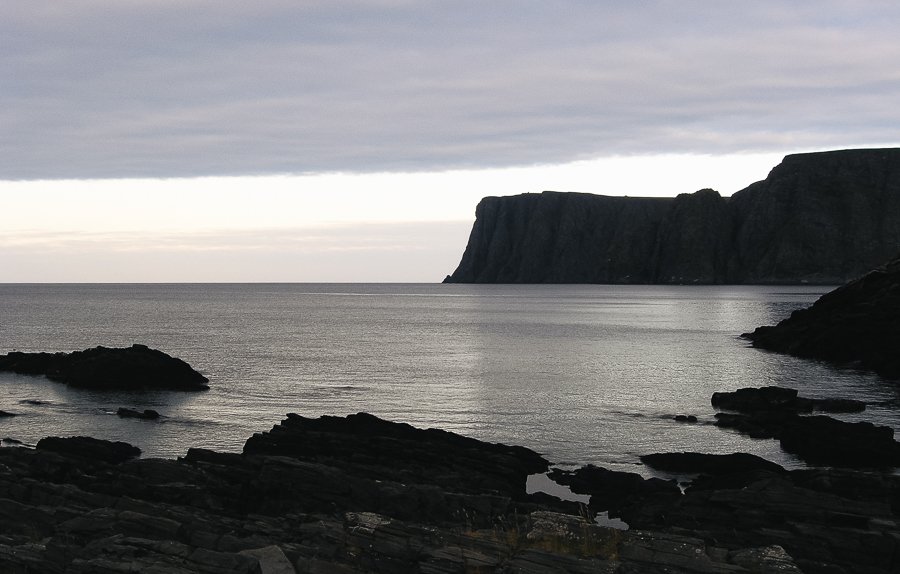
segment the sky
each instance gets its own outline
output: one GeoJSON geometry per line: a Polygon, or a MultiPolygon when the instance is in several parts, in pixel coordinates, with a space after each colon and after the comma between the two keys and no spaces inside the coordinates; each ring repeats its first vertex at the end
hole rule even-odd
{"type": "Polygon", "coordinates": [[[900,5],[892,1],[575,1],[298,1],[84,0],[76,2],[6,0],[0,20],[0,282],[259,281],[439,281],[459,263],[480,197],[556,190],[635,196],[672,196],[711,186],[727,196],[762,178],[789,152],[900,145],[900,44],[896,32],[900,5]]]}

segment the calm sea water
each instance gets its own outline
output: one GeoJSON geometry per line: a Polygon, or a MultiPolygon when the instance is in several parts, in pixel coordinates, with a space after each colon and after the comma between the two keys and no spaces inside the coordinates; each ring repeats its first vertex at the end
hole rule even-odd
{"type": "Polygon", "coordinates": [[[138,341],[184,359],[211,379],[211,391],[200,393],[159,392],[132,394],[74,390],[40,377],[0,374],[0,408],[20,415],[0,420],[0,435],[33,444],[44,435],[85,435],[130,442],[142,448],[145,456],[176,457],[192,446],[238,452],[248,436],[268,429],[290,411],[309,416],[367,411],[389,419],[450,430],[481,439],[525,445],[562,464],[594,464],[639,471],[638,455],[659,451],[751,452],[793,467],[800,464],[771,441],[753,440],[712,426],[711,394],[716,391],[771,384],[800,388],[805,395],[855,397],[871,403],[861,419],[900,428],[897,386],[867,374],[753,349],[737,335],[760,325],[773,323],[815,300],[827,288],[787,287],[540,286],[368,284],[155,284],[151,285],[0,285],[0,351],[70,351],[99,345],[126,346],[138,341]],[[165,416],[160,422],[120,419],[114,413],[119,406],[156,409],[165,416]],[[686,425],[671,419],[676,414],[697,414],[702,424],[686,425]]]}

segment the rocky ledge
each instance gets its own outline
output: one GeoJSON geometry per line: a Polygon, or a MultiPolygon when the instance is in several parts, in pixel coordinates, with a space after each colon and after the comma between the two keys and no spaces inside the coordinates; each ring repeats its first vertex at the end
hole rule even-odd
{"type": "Polygon", "coordinates": [[[141,344],[135,344],[127,348],[108,348],[100,346],[86,350],[67,353],[35,353],[13,352],[0,356],[0,371],[5,371],[31,375],[43,375],[52,380],[76,387],[103,390],[183,390],[188,391],[207,390],[209,380],[182,360],[141,344]]]}
{"type": "MultiPolygon", "coordinates": [[[[437,430],[422,430],[361,414],[313,419],[291,415],[272,430],[249,438],[241,454],[192,449],[179,460],[140,459],[132,446],[83,438],[42,439],[36,449],[0,448],[0,571],[16,573],[208,572],[212,573],[499,572],[704,573],[801,572],[886,572],[895,570],[899,536],[894,513],[899,491],[895,477],[830,471],[804,475],[771,472],[771,483],[747,483],[750,490],[704,487],[684,494],[671,482],[602,474],[605,498],[620,497],[632,530],[606,528],[590,520],[591,510],[546,495],[525,493],[526,476],[545,471],[549,462],[527,448],[485,443],[437,430]]],[[[589,489],[593,476],[581,475],[589,489]]]]}
{"type": "Polygon", "coordinates": [[[872,370],[888,378],[900,379],[900,298],[900,257],[896,257],[884,265],[848,284],[824,295],[809,308],[796,311],[775,326],[764,326],[744,335],[755,347],[872,370]]]}

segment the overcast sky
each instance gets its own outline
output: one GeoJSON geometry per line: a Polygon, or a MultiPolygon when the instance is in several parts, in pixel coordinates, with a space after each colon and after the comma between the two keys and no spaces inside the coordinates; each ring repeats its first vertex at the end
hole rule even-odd
{"type": "Polygon", "coordinates": [[[0,29],[0,252],[0,281],[277,280],[438,281],[458,263],[478,197],[556,189],[628,195],[672,195],[709,186],[728,194],[764,176],[784,153],[838,148],[898,145],[900,120],[900,4],[892,1],[618,2],[586,1],[292,1],[86,0],[78,2],[4,1],[0,29]]]}

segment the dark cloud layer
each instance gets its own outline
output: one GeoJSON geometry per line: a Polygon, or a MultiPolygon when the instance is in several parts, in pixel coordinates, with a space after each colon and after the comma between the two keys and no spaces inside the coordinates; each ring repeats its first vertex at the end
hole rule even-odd
{"type": "Polygon", "coordinates": [[[37,0],[7,4],[0,22],[0,179],[223,175],[336,171],[423,170],[557,162],[615,154],[690,152],[713,153],[850,146],[897,141],[900,104],[900,46],[896,33],[900,4],[888,1],[632,2],[545,1],[541,2],[315,1],[236,2],[152,0],[62,2],[37,0]]]}

